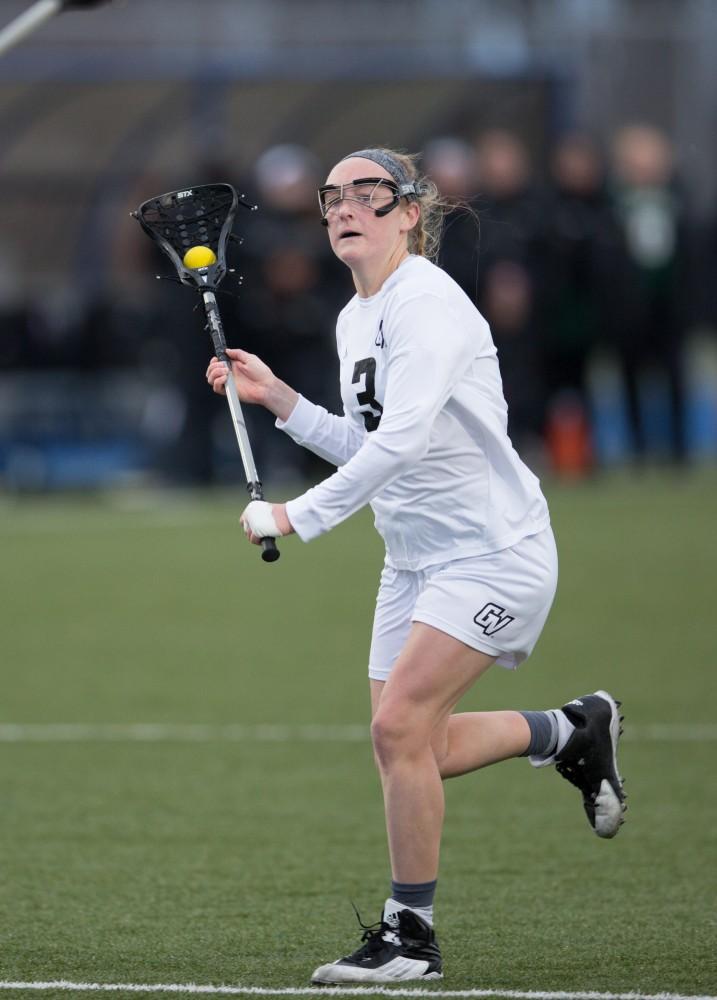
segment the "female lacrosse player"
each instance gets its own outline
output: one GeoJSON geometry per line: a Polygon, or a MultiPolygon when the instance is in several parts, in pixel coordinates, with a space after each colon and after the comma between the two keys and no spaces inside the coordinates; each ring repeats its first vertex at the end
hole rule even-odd
{"type": "MultiPolygon", "coordinates": [[[[553,763],[582,792],[587,817],[598,836],[613,837],[622,821],[624,797],[616,759],[619,724],[616,701],[602,690],[547,712],[452,713],[459,699],[494,662],[513,669],[530,654],[546,619],[556,588],[557,557],[546,504],[537,480],[517,456],[506,433],[507,415],[495,349],[487,323],[454,281],[432,262],[440,213],[436,187],[418,177],[412,158],[384,149],[365,149],[347,156],[334,166],[319,193],[320,213],[335,255],[351,269],[357,293],[339,315],[337,334],[344,416],[333,416],[280,381],[258,357],[239,350],[228,351],[240,399],[267,407],[277,418],[277,427],[339,468],[324,481],[286,504],[250,503],[241,518],[251,542],[295,532],[308,542],[370,503],[386,547],[368,662],[373,715],[372,739],[384,796],[393,885],[379,925],[366,931],[357,952],[315,970],[315,983],[378,982],[440,978],[443,969],[432,923],[444,805],[442,781],[515,756],[528,755],[536,766],[553,763]]],[[[206,376],[216,392],[223,392],[227,368],[213,358],[206,376]]]]}

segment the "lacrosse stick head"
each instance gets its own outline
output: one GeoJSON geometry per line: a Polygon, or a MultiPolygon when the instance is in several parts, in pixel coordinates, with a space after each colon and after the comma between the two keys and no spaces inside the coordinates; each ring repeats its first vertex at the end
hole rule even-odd
{"type": "Polygon", "coordinates": [[[248,208],[253,207],[239,198],[232,184],[216,183],[170,192],[145,201],[133,215],[140,223],[143,229],[171,260],[182,283],[202,289],[215,289],[226,273],[226,244],[230,236],[237,207],[240,203],[248,208]],[[216,259],[203,267],[187,267],[184,262],[185,252],[194,247],[209,248],[216,259]]]}

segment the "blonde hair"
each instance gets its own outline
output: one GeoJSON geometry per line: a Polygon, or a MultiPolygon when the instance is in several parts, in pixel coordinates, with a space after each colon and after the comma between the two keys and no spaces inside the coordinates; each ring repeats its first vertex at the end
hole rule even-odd
{"type": "Polygon", "coordinates": [[[417,165],[419,154],[410,154],[383,147],[375,147],[399,163],[405,171],[409,180],[415,183],[419,192],[417,202],[420,211],[417,223],[408,233],[408,249],[410,253],[435,261],[439,254],[443,228],[444,216],[453,208],[452,204],[442,198],[434,182],[421,174],[417,165]]]}

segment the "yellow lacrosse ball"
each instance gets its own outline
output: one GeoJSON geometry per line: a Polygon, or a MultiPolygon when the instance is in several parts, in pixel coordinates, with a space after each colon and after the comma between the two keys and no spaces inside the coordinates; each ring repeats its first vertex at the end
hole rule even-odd
{"type": "Polygon", "coordinates": [[[190,269],[197,269],[207,267],[215,263],[217,259],[215,254],[210,247],[202,245],[198,245],[192,247],[187,250],[183,258],[183,262],[184,266],[190,269]]]}

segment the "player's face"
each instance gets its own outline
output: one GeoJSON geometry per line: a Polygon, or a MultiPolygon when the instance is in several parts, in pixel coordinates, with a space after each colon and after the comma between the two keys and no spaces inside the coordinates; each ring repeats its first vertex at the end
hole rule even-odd
{"type": "MultiPolygon", "coordinates": [[[[375,211],[394,202],[395,194],[391,187],[373,182],[342,189],[346,196],[339,198],[337,193],[328,194],[324,207],[330,242],[335,255],[351,268],[369,266],[373,261],[384,262],[400,246],[412,224],[407,224],[404,200],[395,209],[384,216],[376,216],[375,211]]],[[[326,180],[326,185],[352,185],[355,181],[367,178],[384,179],[393,185],[393,179],[387,171],[372,161],[361,158],[352,158],[337,163],[326,180]]]]}

